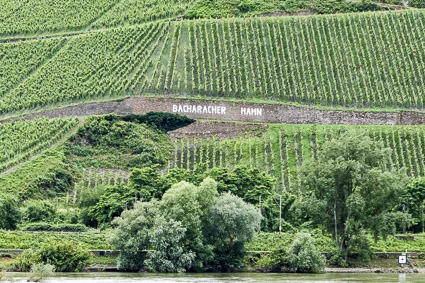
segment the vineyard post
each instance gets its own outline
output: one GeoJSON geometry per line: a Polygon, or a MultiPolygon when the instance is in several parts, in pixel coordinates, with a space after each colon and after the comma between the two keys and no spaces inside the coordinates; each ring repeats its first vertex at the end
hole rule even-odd
{"type": "Polygon", "coordinates": [[[279,235],[281,234],[282,226],[282,189],[280,189],[280,193],[279,208],[279,235]]]}

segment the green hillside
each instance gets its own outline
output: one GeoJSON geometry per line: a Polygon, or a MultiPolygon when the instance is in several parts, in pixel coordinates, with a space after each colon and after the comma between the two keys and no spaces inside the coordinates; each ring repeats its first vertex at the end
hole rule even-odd
{"type": "Polygon", "coordinates": [[[0,172],[22,162],[43,150],[48,148],[61,138],[65,134],[76,124],[75,120],[58,119],[54,120],[40,119],[39,120],[29,121],[21,121],[4,124],[0,124],[0,134],[2,137],[0,149],[0,172]]]}
{"type": "Polygon", "coordinates": [[[46,0],[31,0],[27,1],[13,0],[0,0],[0,37],[20,35],[42,34],[58,32],[84,31],[89,29],[111,27],[129,24],[137,24],[160,19],[171,18],[182,14],[193,4],[193,0],[113,0],[80,0],[68,1],[46,0]]]}
{"type": "Polygon", "coordinates": [[[398,251],[408,248],[423,253],[422,239],[396,238],[372,243],[372,239],[394,235],[399,231],[425,234],[425,125],[425,70],[425,0],[402,1],[398,0],[124,0],[0,0],[0,249],[31,248],[19,257],[0,254],[0,282],[3,275],[2,270],[29,271],[33,263],[40,263],[39,249],[55,249],[61,246],[69,252],[77,246],[88,261],[89,255],[83,248],[121,250],[120,258],[100,259],[101,263],[128,264],[121,270],[184,271],[232,271],[246,265],[266,271],[275,263],[287,265],[293,238],[299,238],[315,250],[311,236],[294,234],[307,231],[317,240],[318,251],[313,255],[325,265],[319,251],[327,251],[328,262],[347,267],[347,259],[365,261],[373,259],[372,252],[398,251]],[[168,257],[173,261],[182,258],[189,263],[179,268],[156,269],[152,266],[168,257]],[[280,248],[279,253],[246,255],[244,249],[270,251],[280,248]],[[189,117],[157,111],[188,113],[189,117]]]}
{"type": "Polygon", "coordinates": [[[88,33],[64,39],[46,39],[14,43],[0,44],[0,53],[7,59],[15,51],[19,65],[13,60],[6,60],[0,68],[5,70],[6,85],[0,98],[0,113],[5,114],[18,111],[83,101],[137,95],[214,98],[263,101],[327,107],[410,109],[424,109],[425,58],[424,43],[425,14],[422,10],[410,11],[323,16],[163,22],[88,33]],[[46,52],[31,56],[37,46],[46,52]],[[6,72],[9,68],[14,71],[19,66],[24,72],[6,72]]]}

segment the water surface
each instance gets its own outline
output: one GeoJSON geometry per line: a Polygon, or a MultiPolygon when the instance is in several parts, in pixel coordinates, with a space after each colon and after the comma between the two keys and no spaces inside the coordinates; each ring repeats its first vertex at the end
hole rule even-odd
{"type": "MultiPolygon", "coordinates": [[[[161,283],[182,282],[195,283],[193,282],[207,283],[234,283],[239,282],[248,283],[271,282],[293,282],[297,283],[318,282],[384,282],[388,283],[393,282],[414,283],[425,282],[425,274],[363,274],[349,273],[341,274],[337,273],[319,274],[315,275],[305,274],[245,273],[228,273],[220,274],[216,273],[176,274],[160,274],[138,273],[59,273],[54,277],[49,279],[45,282],[87,283],[101,283],[116,283],[150,282],[161,283]]],[[[24,282],[28,279],[29,275],[24,273],[7,273],[16,282],[24,282]]]]}

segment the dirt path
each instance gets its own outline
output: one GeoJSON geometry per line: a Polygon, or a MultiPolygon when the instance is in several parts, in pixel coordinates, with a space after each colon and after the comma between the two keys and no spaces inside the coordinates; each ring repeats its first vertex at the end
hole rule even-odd
{"type": "Polygon", "coordinates": [[[385,110],[380,111],[342,110],[330,110],[280,104],[240,102],[213,100],[162,98],[138,97],[134,96],[117,101],[96,102],[86,103],[25,115],[15,118],[4,118],[0,123],[23,119],[71,117],[81,117],[114,113],[118,115],[135,114],[144,114],[151,111],[166,112],[184,115],[196,119],[219,121],[258,123],[303,124],[338,125],[425,125],[425,112],[401,111],[385,112],[385,110]]]}

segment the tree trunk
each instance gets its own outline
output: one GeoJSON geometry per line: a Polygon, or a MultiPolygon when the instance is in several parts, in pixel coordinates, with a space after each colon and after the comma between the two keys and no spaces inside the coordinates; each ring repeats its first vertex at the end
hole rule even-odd
{"type": "Polygon", "coordinates": [[[338,242],[337,227],[337,222],[336,207],[336,202],[335,200],[334,207],[334,217],[335,233],[335,239],[338,246],[338,242]]]}

